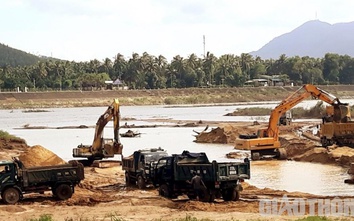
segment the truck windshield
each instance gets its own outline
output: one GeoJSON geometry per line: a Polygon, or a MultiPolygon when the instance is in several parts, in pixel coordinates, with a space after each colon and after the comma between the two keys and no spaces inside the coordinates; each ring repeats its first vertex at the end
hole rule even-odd
{"type": "Polygon", "coordinates": [[[145,157],[145,162],[152,162],[157,161],[161,158],[167,156],[167,153],[155,153],[153,154],[146,154],[145,157]]]}
{"type": "Polygon", "coordinates": [[[161,159],[158,161],[158,165],[157,163],[156,168],[159,168],[166,165],[167,163],[167,159],[161,159]]]}
{"type": "Polygon", "coordinates": [[[5,164],[6,165],[0,165],[0,172],[2,173],[9,172],[10,169],[9,165],[5,164]]]}

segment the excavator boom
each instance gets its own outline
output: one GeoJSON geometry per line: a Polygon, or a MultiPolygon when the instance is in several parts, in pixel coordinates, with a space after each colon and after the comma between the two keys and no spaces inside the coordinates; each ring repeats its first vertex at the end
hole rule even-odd
{"type": "Polygon", "coordinates": [[[310,84],[306,84],[285,99],[277,106],[272,110],[269,120],[268,128],[266,137],[272,137],[276,140],[278,140],[279,130],[278,124],[280,116],[304,100],[311,96],[311,97],[315,99],[319,99],[333,106],[336,105],[342,104],[337,97],[315,86],[310,84]],[[300,92],[305,91],[302,93],[300,92]]]}
{"type": "Polygon", "coordinates": [[[95,130],[94,137],[92,145],[84,145],[80,144],[78,147],[73,149],[73,157],[87,158],[91,163],[95,160],[100,160],[104,158],[108,158],[113,157],[117,154],[122,154],[122,149],[123,147],[119,139],[119,129],[120,115],[119,100],[114,98],[113,104],[109,105],[107,109],[97,120],[95,130]],[[103,138],[104,130],[106,126],[113,118],[113,129],[114,139],[107,139],[103,138]]]}
{"type": "Polygon", "coordinates": [[[340,105],[347,105],[340,102],[338,98],[331,94],[315,86],[310,84],[306,84],[286,98],[278,105],[273,109],[270,115],[268,126],[267,128],[258,130],[257,135],[240,135],[238,139],[236,139],[235,146],[236,149],[247,150],[251,150],[251,155],[256,154],[255,160],[263,155],[274,155],[279,158],[286,156],[285,149],[281,147],[279,140],[279,125],[278,125],[280,116],[304,100],[311,96],[316,99],[319,99],[333,106],[340,105]]]}

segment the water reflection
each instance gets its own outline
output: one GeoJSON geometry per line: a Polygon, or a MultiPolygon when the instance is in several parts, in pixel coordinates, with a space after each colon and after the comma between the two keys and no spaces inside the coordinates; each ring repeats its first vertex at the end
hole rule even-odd
{"type": "Polygon", "coordinates": [[[344,179],[347,179],[346,169],[339,166],[318,164],[318,163],[299,162],[291,161],[273,161],[257,161],[251,163],[252,178],[249,182],[254,185],[261,188],[267,188],[265,187],[282,190],[305,192],[322,195],[343,196],[352,196],[354,188],[353,185],[344,184],[344,179]]]}

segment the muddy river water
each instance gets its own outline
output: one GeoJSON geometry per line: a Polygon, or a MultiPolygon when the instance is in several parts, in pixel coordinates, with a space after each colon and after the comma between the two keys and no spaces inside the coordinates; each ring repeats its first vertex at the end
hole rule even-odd
{"type": "MultiPolygon", "coordinates": [[[[80,144],[91,144],[94,132],[94,126],[99,116],[105,111],[107,107],[91,107],[89,108],[57,108],[43,109],[48,112],[25,112],[21,109],[15,110],[0,110],[1,117],[0,121],[1,129],[25,139],[30,146],[40,145],[52,151],[65,160],[71,160],[72,149],[80,144]],[[51,127],[74,126],[85,125],[90,127],[83,129],[21,129],[25,125],[51,127]]],[[[354,185],[344,184],[343,180],[347,178],[346,169],[338,166],[289,161],[259,161],[251,163],[251,178],[248,182],[260,188],[268,188],[291,191],[299,191],[322,195],[343,196],[352,196],[354,192],[354,185]]],[[[193,152],[206,152],[211,160],[226,161],[232,160],[225,158],[225,154],[234,151],[233,146],[229,144],[202,144],[194,142],[193,130],[200,131],[205,128],[172,127],[156,127],[152,128],[140,128],[136,130],[141,133],[141,137],[131,138],[120,138],[124,147],[123,152],[124,156],[130,155],[134,150],[146,148],[160,147],[165,149],[170,153],[181,153],[184,149],[193,152]]],[[[220,106],[202,106],[198,107],[186,106],[175,107],[157,106],[121,106],[121,117],[136,119],[131,121],[122,121],[122,123],[140,125],[171,124],[160,122],[153,122],[152,119],[157,119],[225,121],[235,122],[242,121],[267,121],[269,116],[259,117],[237,117],[223,116],[238,108],[242,108],[250,106],[273,107],[278,103],[255,103],[251,104],[240,104],[220,106]]],[[[113,137],[112,125],[108,124],[105,131],[105,138],[113,137]]],[[[300,104],[304,107],[309,107],[316,104],[313,100],[300,104]]],[[[127,130],[121,129],[120,134],[127,130]]]]}

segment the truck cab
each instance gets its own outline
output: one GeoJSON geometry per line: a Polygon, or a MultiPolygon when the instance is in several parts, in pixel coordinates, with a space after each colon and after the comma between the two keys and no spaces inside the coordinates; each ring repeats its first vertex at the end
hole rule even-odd
{"type": "Polygon", "coordinates": [[[0,184],[0,189],[3,189],[7,187],[8,186],[14,185],[16,182],[18,172],[17,167],[13,161],[3,160],[1,161],[0,162],[0,180],[1,186],[0,184]]]}

